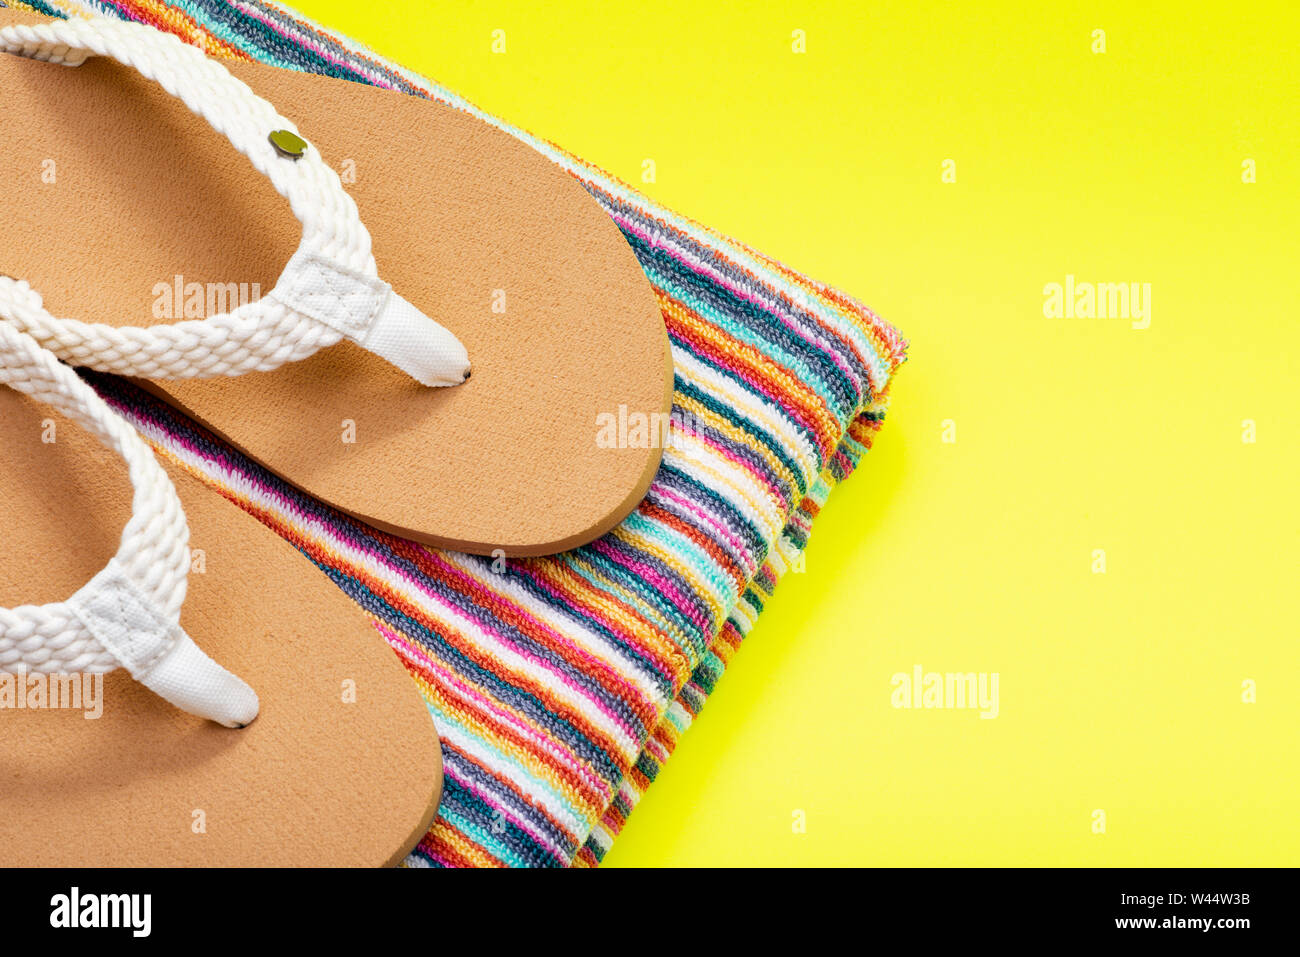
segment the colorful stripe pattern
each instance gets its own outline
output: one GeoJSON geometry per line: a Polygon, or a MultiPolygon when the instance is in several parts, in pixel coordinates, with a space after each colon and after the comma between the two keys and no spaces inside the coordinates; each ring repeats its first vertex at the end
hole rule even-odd
{"type": "Polygon", "coordinates": [[[401,90],[460,108],[524,140],[577,177],[620,226],[659,296],[676,362],[675,416],[693,427],[678,431],[646,500],[621,526],[595,543],[559,556],[504,562],[430,549],[375,531],[290,488],[168,407],[122,381],[94,374],[90,381],[160,449],[292,542],[367,611],[420,685],[443,740],[446,779],[440,816],[407,863],[414,866],[595,866],[702,704],[785,570],[798,564],[811,524],[831,487],[852,471],[881,423],[890,379],[905,356],[903,338],[865,306],[746,247],[654,204],[593,166],[474,108],[457,96],[276,5],[255,0],[134,1],[41,0],[32,6],[62,15],[101,13],[153,23],[218,56],[256,60],[401,90]]]}

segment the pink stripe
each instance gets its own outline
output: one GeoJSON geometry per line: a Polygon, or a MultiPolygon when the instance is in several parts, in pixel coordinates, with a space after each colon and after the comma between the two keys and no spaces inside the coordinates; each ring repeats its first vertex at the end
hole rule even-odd
{"type": "Polygon", "coordinates": [[[675,583],[647,565],[631,559],[617,551],[606,539],[602,538],[595,541],[589,547],[597,551],[616,564],[635,573],[644,580],[650,583],[667,598],[706,635],[711,631],[708,621],[692,607],[675,583]]]}
{"type": "Polygon", "coordinates": [[[274,33],[300,46],[307,47],[332,64],[350,71],[363,73],[378,86],[391,90],[396,88],[390,83],[385,81],[384,77],[362,68],[356,63],[351,63],[332,55],[319,43],[308,29],[292,35],[285,31],[278,22],[263,15],[254,7],[232,0],[232,4],[244,14],[256,20],[274,33]]]}
{"type": "MultiPolygon", "coordinates": [[[[494,786],[495,780],[486,785],[482,782],[469,780],[456,773],[449,764],[444,762],[444,775],[456,781],[462,788],[472,793],[481,801],[496,810],[502,817],[511,821],[514,825],[534,839],[539,847],[545,847],[549,856],[553,858],[562,866],[571,866],[567,856],[556,850],[552,844],[530,827],[528,822],[520,820],[507,812],[507,808],[498,801],[494,800],[482,788],[494,786]]],[[[486,851],[486,847],[481,841],[474,841],[476,847],[486,851]]],[[[447,748],[445,750],[455,753],[454,749],[447,748]]]]}
{"type": "MultiPolygon", "coordinates": [[[[627,654],[627,648],[622,649],[626,657],[630,657],[638,664],[645,664],[662,679],[663,686],[670,688],[674,671],[669,661],[653,654],[651,649],[638,646],[637,637],[620,629],[614,621],[584,599],[586,593],[571,593],[560,590],[555,584],[525,567],[520,571],[540,588],[567,606],[580,606],[583,619],[597,622],[622,641],[626,646],[637,649],[637,653],[627,654]]],[[[592,587],[584,578],[577,576],[587,590],[592,587]]],[[[574,612],[579,607],[571,607],[574,612]]]]}
{"type": "MultiPolygon", "coordinates": [[[[684,499],[671,489],[653,487],[646,498],[659,498],[671,500],[684,510],[702,520],[713,532],[726,539],[734,551],[732,558],[740,558],[742,567],[745,550],[743,545],[726,526],[704,510],[688,500],[684,499]]],[[[745,568],[748,577],[752,577],[752,568],[745,568]]]]}
{"type": "MultiPolygon", "coordinates": [[[[518,644],[504,632],[492,626],[486,619],[468,613],[463,609],[455,608],[456,613],[470,617],[479,632],[493,636],[500,647],[513,651],[520,658],[540,666],[584,700],[590,703],[635,741],[642,733],[617,714],[553,662],[518,644]]],[[[507,599],[445,560],[442,556],[430,553],[431,562],[444,578],[457,581],[468,591],[493,596],[502,604],[507,604],[540,630],[557,639],[558,645],[571,651],[586,663],[608,673],[613,673],[608,665],[526,612],[517,602],[507,599]]],[[[637,691],[625,681],[618,681],[617,686],[631,692],[637,691]]],[[[637,695],[648,707],[644,710],[655,711],[654,704],[637,695]]],[[[578,666],[567,656],[562,656],[567,664],[578,666]]],[[[535,677],[527,676],[528,681],[536,681],[535,677]]]]}
{"type": "MultiPolygon", "coordinates": [[[[421,646],[409,643],[381,623],[377,623],[379,629],[390,641],[399,645],[398,654],[415,670],[428,678],[436,678],[440,690],[450,694],[454,688],[460,702],[477,704],[475,711],[483,725],[500,728],[503,724],[519,732],[519,736],[532,742],[587,783],[592,792],[607,798],[610,791],[609,785],[592,772],[587,763],[582,761],[560,742],[550,738],[517,717],[513,711],[467,683],[460,675],[444,667],[426,654],[421,646]]],[[[556,822],[556,826],[563,828],[563,824],[556,822]]]]}
{"type": "MultiPolygon", "coordinates": [[[[693,272],[708,274],[716,284],[724,287],[738,298],[761,308],[778,319],[787,330],[817,350],[826,352],[850,381],[857,383],[859,379],[835,349],[829,349],[810,338],[804,330],[792,325],[788,317],[789,313],[800,311],[806,314],[829,336],[849,348],[869,375],[870,363],[852,340],[843,338],[827,327],[822,319],[807,309],[802,310],[785,295],[774,293],[778,303],[765,302],[747,290],[734,284],[727,276],[711,266],[707,261],[691,255],[673,240],[665,230],[658,237],[647,234],[637,223],[624,217],[615,209],[605,209],[623,231],[636,235],[653,248],[661,249],[693,272]]],[[[606,195],[611,195],[596,184],[590,184],[606,195]]],[[[728,263],[740,269],[734,261],[727,259],[728,263]]],[[[620,201],[610,197],[611,205],[620,201]]],[[[757,276],[753,277],[767,287],[757,276]]]]}

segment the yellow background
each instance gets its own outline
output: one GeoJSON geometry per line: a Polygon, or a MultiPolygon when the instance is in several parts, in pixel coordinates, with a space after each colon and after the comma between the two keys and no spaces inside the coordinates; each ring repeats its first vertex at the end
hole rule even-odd
{"type": "Polygon", "coordinates": [[[297,9],[634,183],[647,157],[658,167],[649,195],[860,296],[912,340],[876,450],[831,500],[814,532],[804,574],[788,576],[720,686],[615,845],[606,864],[1165,865],[1300,864],[1295,352],[1300,291],[1300,20],[1291,4],[1098,3],[1057,11],[1040,4],[798,3],[455,3],[298,0],[297,9]],[[927,670],[999,672],[1001,716],[891,708],[891,676],[918,663],[927,670]],[[1126,321],[1043,318],[1043,287],[1070,274],[1087,281],[1152,283],[1151,328],[1134,331],[1126,321]],[[1242,703],[1243,680],[1257,682],[1257,704],[1242,703]],[[494,29],[506,31],[506,54],[489,50],[494,29]],[[955,160],[957,183],[941,183],[941,163],[955,160]],[[1256,160],[1257,183],[1241,182],[1244,159],[1256,160]],[[807,53],[791,52],[793,30],[806,31],[807,53]],[[1093,549],[1105,549],[1106,574],[1093,574],[1093,549]],[[1093,810],[1106,811],[1106,834],[1093,834],[1093,810]],[[1105,30],[1106,53],[1092,53],[1094,29],[1105,30]],[[1245,419],[1256,422],[1257,442],[1242,442],[1245,419]],[[794,811],[806,813],[806,833],[793,832],[794,811]],[[950,418],[957,441],[941,441],[950,418]]]}

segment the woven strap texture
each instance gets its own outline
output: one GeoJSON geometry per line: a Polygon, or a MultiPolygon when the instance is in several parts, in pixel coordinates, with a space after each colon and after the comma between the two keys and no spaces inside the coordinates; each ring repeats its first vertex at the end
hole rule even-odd
{"type": "Polygon", "coordinates": [[[467,377],[470,363],[464,348],[451,333],[418,310],[378,278],[370,237],[339,178],[310,145],[296,158],[281,153],[268,138],[274,131],[298,132],[293,124],[216,61],[176,38],[146,25],[106,18],[8,26],[0,30],[0,51],[67,66],[79,66],[89,55],[110,57],[154,81],[227,138],[287,201],[303,228],[301,243],[274,289],[262,299],[210,318],[149,327],[121,327],[63,319],[0,298],[0,313],[66,362],[107,372],[156,379],[206,378],[272,370],[287,362],[301,360],[346,337],[377,354],[426,385],[457,385],[467,377]]]}
{"type": "MultiPolygon", "coordinates": [[[[49,674],[102,673],[124,666],[135,678],[180,708],[232,727],[247,725],[257,715],[258,700],[251,688],[207,657],[179,626],[189,567],[188,527],[174,486],[137,433],[66,366],[11,324],[0,322],[0,382],[64,413],[125,459],[134,491],[132,515],[123,532],[118,551],[105,568],[65,602],[0,609],[0,671],[49,674]]],[[[26,284],[0,276],[5,293],[18,298],[35,296],[26,284]]]]}

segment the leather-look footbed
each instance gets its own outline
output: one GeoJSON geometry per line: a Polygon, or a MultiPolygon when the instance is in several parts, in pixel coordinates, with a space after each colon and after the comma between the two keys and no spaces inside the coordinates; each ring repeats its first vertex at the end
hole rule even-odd
{"type": "MultiPolygon", "coordinates": [[[[542,554],[582,545],[618,524],[643,497],[661,460],[659,442],[614,449],[599,441],[601,416],[664,416],[671,410],[672,364],[663,319],[649,283],[616,225],[577,181],[528,146],[464,112],[397,92],[255,64],[229,63],[230,69],[295,123],[305,138],[342,176],[370,232],[381,279],[460,338],[472,360],[472,377],[461,386],[427,389],[349,341],[270,372],[218,379],[150,383],[149,387],[292,484],[381,529],[434,545],[481,553],[542,554]]],[[[0,54],[4,117],[0,127],[0,272],[31,282],[54,315],[120,326],[170,322],[187,317],[172,290],[197,283],[206,311],[208,290],[233,284],[248,297],[269,292],[300,240],[300,226],[283,199],[228,141],[153,83],[126,67],[99,57],[73,69],[0,54]]],[[[0,25],[39,17],[0,8],[0,25]]]]}
{"type": "MultiPolygon", "coordinates": [[[[441,755],[437,732],[416,685],[368,617],[322,573],[276,533],[168,461],[161,461],[175,484],[189,523],[194,555],[180,624],[203,650],[249,684],[260,697],[260,715],[247,729],[231,730],[176,709],[120,670],[104,676],[102,708],[62,709],[19,707],[33,698],[12,684],[0,698],[0,866],[376,866],[397,863],[428,830],[441,793],[441,755]]],[[[0,528],[0,608],[61,601],[72,595],[113,557],[131,510],[132,489],[123,460],[51,408],[0,386],[0,528]]]]}

